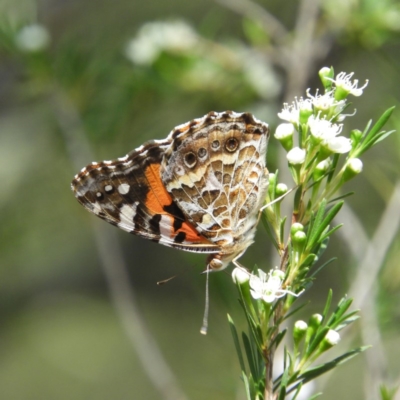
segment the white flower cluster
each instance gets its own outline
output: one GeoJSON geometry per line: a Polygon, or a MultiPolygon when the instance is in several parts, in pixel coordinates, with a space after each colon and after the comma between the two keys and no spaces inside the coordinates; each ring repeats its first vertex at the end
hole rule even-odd
{"type": "MultiPolygon", "coordinates": [[[[346,97],[350,94],[356,96],[360,96],[367,85],[368,81],[362,87],[358,88],[358,80],[351,81],[353,73],[348,74],[341,72],[334,79],[326,77],[327,80],[332,82],[332,89],[321,95],[317,92],[314,97],[307,89],[307,99],[297,99],[291,104],[285,103],[283,109],[278,115],[282,120],[288,121],[279,125],[276,130],[275,137],[282,142],[283,146],[290,152],[291,150],[287,148],[288,137],[292,136],[294,131],[300,129],[300,126],[305,129],[310,133],[314,143],[323,146],[328,152],[340,154],[348,153],[351,149],[351,140],[345,137],[339,136],[343,127],[339,122],[343,121],[347,115],[342,113],[347,106],[346,97]],[[288,128],[291,123],[293,125],[293,129],[288,128]]],[[[292,163],[298,164],[305,160],[305,155],[299,153],[300,148],[293,148],[290,157],[288,156],[289,162],[293,159],[292,163]]]]}
{"type": "Polygon", "coordinates": [[[175,52],[183,51],[194,46],[198,40],[197,34],[186,22],[178,20],[169,22],[150,22],[143,25],[136,36],[127,45],[125,51],[126,57],[134,63],[140,65],[149,65],[154,62],[163,50],[175,52]]]}

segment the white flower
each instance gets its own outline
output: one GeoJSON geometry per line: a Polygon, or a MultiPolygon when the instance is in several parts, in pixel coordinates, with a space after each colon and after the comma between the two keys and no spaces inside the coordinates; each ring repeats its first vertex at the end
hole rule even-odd
{"type": "Polygon", "coordinates": [[[258,276],[253,274],[251,275],[250,280],[250,290],[251,294],[254,299],[261,299],[267,303],[272,303],[276,299],[284,296],[288,293],[297,296],[297,295],[287,290],[282,289],[284,274],[281,270],[277,273],[278,270],[272,270],[267,274],[263,271],[259,269],[258,272],[258,276]]]}
{"type": "Polygon", "coordinates": [[[342,90],[348,94],[351,94],[358,97],[362,95],[363,91],[368,84],[368,80],[366,80],[365,85],[360,88],[356,87],[358,86],[358,80],[356,79],[352,82],[351,80],[354,73],[347,74],[344,72],[340,72],[336,77],[336,79],[332,79],[332,80],[335,84],[337,89],[341,89],[342,90]]]}
{"type": "Polygon", "coordinates": [[[287,154],[287,159],[290,164],[295,165],[303,164],[305,160],[306,155],[306,151],[305,150],[298,147],[294,147],[294,148],[290,150],[287,154]]]}
{"type": "Polygon", "coordinates": [[[319,116],[311,116],[308,121],[309,128],[311,133],[314,138],[322,140],[324,142],[340,134],[342,130],[342,125],[333,124],[328,120],[324,118],[319,118],[319,116]]]}
{"type": "Polygon", "coordinates": [[[284,103],[284,107],[280,113],[278,113],[278,117],[293,124],[298,124],[299,122],[299,110],[293,105],[294,104],[290,105],[288,103],[284,103]]]}
{"type": "Polygon", "coordinates": [[[290,106],[288,103],[284,103],[284,107],[282,111],[278,113],[278,117],[282,119],[292,123],[298,125],[300,121],[300,112],[312,113],[312,102],[308,99],[303,99],[302,97],[299,99],[295,98],[295,100],[290,106]]]}
{"type": "Polygon", "coordinates": [[[234,282],[235,283],[242,284],[247,282],[250,278],[250,274],[242,268],[236,267],[232,272],[232,278],[234,282]]]}
{"type": "Polygon", "coordinates": [[[162,50],[166,50],[175,52],[184,51],[194,46],[197,42],[198,38],[195,32],[189,25],[182,21],[173,21],[171,22],[152,22],[144,24],[140,29],[136,37],[131,40],[127,45],[125,51],[126,57],[136,64],[143,65],[151,64],[159,55],[162,50]]]}
{"type": "Polygon", "coordinates": [[[44,26],[37,24],[33,24],[24,27],[19,31],[15,38],[16,44],[20,50],[28,52],[35,52],[43,50],[49,45],[50,41],[50,36],[47,30],[44,26]]]}
{"type": "Polygon", "coordinates": [[[342,136],[340,137],[335,137],[330,139],[326,141],[326,146],[331,152],[339,154],[343,154],[349,152],[352,148],[351,144],[351,140],[342,136]]]}
{"type": "Polygon", "coordinates": [[[274,136],[277,140],[279,140],[284,139],[293,135],[295,131],[294,127],[292,123],[283,123],[277,126],[274,136]]]}
{"type": "Polygon", "coordinates": [[[325,339],[327,343],[333,346],[339,343],[340,339],[340,334],[334,330],[330,329],[327,333],[324,339],[325,339]]]}
{"type": "Polygon", "coordinates": [[[339,101],[334,98],[334,91],[330,91],[322,95],[319,95],[317,90],[316,96],[312,96],[307,88],[307,95],[311,100],[312,104],[316,110],[319,110],[327,112],[329,111],[331,115],[335,115],[342,112],[346,105],[346,100],[339,100],[339,101]]]}
{"type": "Polygon", "coordinates": [[[319,116],[311,116],[308,121],[309,128],[312,136],[318,140],[324,147],[328,148],[331,152],[336,153],[342,154],[351,151],[351,143],[350,139],[343,137],[338,137],[342,130],[343,126],[342,124],[333,124],[325,118],[320,119],[319,116]]]}

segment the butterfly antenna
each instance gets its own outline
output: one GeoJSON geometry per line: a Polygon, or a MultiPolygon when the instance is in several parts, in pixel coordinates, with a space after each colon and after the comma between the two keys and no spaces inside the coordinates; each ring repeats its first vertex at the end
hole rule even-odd
{"type": "Polygon", "coordinates": [[[203,323],[201,328],[200,331],[201,334],[205,335],[207,334],[208,326],[209,303],[209,266],[207,266],[206,273],[206,282],[205,301],[205,307],[203,319],[203,323]]]}

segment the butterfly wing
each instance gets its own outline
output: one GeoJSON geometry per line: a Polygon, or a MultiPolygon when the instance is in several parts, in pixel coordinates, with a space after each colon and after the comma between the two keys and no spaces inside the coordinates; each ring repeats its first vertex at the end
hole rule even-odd
{"type": "Polygon", "coordinates": [[[264,201],[267,188],[266,152],[269,133],[268,125],[255,119],[252,115],[247,113],[239,114],[228,111],[223,113],[210,113],[204,117],[178,127],[170,133],[171,144],[165,152],[161,168],[161,176],[166,188],[186,217],[202,235],[221,247],[232,245],[246,239],[246,234],[251,230],[251,240],[254,233],[258,211],[264,201]]]}
{"type": "Polygon", "coordinates": [[[168,246],[182,249],[187,251],[213,253],[218,252],[218,248],[202,236],[186,219],[180,208],[176,206],[171,196],[165,189],[160,177],[160,164],[166,149],[170,146],[171,142],[167,139],[162,141],[150,141],[127,155],[116,160],[90,164],[75,176],[71,186],[77,199],[86,209],[110,223],[126,231],[168,246]]]}

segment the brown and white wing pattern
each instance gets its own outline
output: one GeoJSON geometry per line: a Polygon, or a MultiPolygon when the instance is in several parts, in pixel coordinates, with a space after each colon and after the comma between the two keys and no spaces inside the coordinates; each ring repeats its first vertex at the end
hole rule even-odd
{"type": "Polygon", "coordinates": [[[172,144],[164,152],[161,168],[161,177],[165,187],[184,214],[186,218],[196,229],[203,236],[221,248],[220,259],[225,258],[228,262],[241,253],[253,242],[258,212],[264,201],[267,189],[268,173],[266,166],[266,154],[269,135],[268,125],[256,119],[249,113],[238,114],[230,111],[221,113],[212,112],[201,118],[175,128],[168,137],[172,144]]]}
{"type": "Polygon", "coordinates": [[[72,182],[72,189],[78,201],[89,211],[110,223],[126,231],[165,245],[182,249],[187,251],[213,253],[218,252],[218,248],[199,233],[192,224],[187,221],[185,216],[165,188],[160,178],[160,165],[166,149],[171,145],[170,139],[158,141],[151,141],[134,150],[124,157],[111,161],[95,162],[82,169],[72,182]]]}

